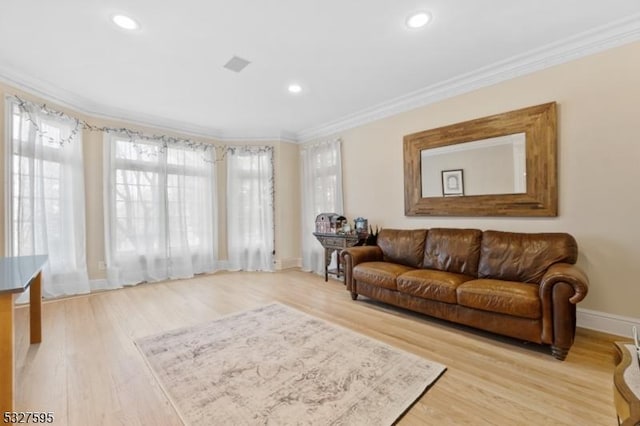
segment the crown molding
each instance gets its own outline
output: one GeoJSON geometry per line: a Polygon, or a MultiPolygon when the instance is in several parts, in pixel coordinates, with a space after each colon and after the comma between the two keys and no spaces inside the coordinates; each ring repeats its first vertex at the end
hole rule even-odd
{"type": "Polygon", "coordinates": [[[188,136],[212,139],[219,142],[266,142],[281,141],[298,143],[294,132],[276,131],[272,129],[258,129],[231,131],[195,125],[180,121],[123,109],[104,106],[53,85],[31,77],[19,75],[6,67],[0,66],[0,82],[31,95],[86,116],[90,118],[117,121],[122,122],[136,126],[147,127],[188,136]]]}
{"type": "Polygon", "coordinates": [[[282,131],[260,129],[256,129],[228,130],[221,131],[217,139],[221,141],[228,142],[270,142],[277,141],[293,143],[298,143],[298,141],[295,133],[282,130],[282,131]]]}
{"type": "Polygon", "coordinates": [[[301,143],[328,136],[384,118],[441,101],[452,97],[538,71],[616,47],[640,40],[640,12],[623,19],[507,59],[426,87],[351,114],[343,118],[298,132],[296,136],[301,143]]]}
{"type": "Polygon", "coordinates": [[[48,101],[90,117],[124,122],[141,126],[224,142],[249,141],[282,141],[294,143],[304,143],[328,136],[384,118],[441,101],[468,92],[515,78],[622,45],[640,40],[640,12],[623,19],[545,46],[423,88],[348,115],[339,119],[295,133],[284,130],[260,129],[226,130],[195,125],[180,121],[123,109],[108,107],[44,81],[20,74],[5,66],[0,66],[0,82],[48,101]]]}
{"type": "Polygon", "coordinates": [[[0,81],[14,88],[40,98],[46,102],[50,102],[62,107],[70,109],[77,113],[96,119],[119,121],[138,126],[151,127],[161,130],[186,134],[191,136],[211,138],[216,140],[220,139],[220,131],[216,129],[197,126],[182,122],[118,108],[114,108],[102,105],[54,85],[29,76],[19,75],[7,67],[0,67],[0,81]]]}

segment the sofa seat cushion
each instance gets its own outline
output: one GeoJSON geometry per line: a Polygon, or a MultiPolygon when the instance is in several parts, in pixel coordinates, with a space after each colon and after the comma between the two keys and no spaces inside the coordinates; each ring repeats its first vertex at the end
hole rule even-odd
{"type": "Polygon", "coordinates": [[[456,288],[465,282],[475,278],[465,275],[442,271],[425,269],[420,269],[407,272],[399,276],[397,280],[398,291],[422,298],[435,300],[453,304],[457,303],[457,297],[456,288]]]}
{"type": "Polygon", "coordinates": [[[535,284],[489,279],[479,279],[466,282],[457,287],[457,300],[459,305],[491,312],[496,312],[525,318],[538,319],[541,317],[541,303],[539,295],[539,286],[535,284]]]}
{"type": "Polygon", "coordinates": [[[414,269],[410,267],[388,262],[367,262],[356,265],[353,269],[353,279],[359,281],[393,290],[397,290],[397,277],[414,269]]]}

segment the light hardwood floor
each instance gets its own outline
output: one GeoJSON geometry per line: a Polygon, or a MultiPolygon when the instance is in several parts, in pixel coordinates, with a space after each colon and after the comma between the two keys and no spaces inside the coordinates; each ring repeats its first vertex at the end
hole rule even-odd
{"type": "Polygon", "coordinates": [[[58,425],[179,425],[180,421],[133,343],[134,339],[167,330],[201,323],[223,315],[277,301],[354,330],[397,347],[446,365],[447,371],[401,420],[400,425],[617,425],[612,395],[613,343],[615,336],[579,329],[575,344],[564,362],[556,361],[545,348],[491,335],[362,299],[353,302],[341,282],[331,280],[327,283],[317,275],[296,271],[272,273],[219,273],[187,280],[156,283],[48,302],[43,305],[43,343],[28,346],[28,309],[19,308],[16,313],[17,379],[16,410],[53,411],[58,425]]]}

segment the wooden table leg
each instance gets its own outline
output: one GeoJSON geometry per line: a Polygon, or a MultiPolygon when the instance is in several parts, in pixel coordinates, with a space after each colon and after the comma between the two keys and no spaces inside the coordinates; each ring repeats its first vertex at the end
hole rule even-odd
{"type": "Polygon", "coordinates": [[[0,294],[0,414],[9,411],[13,411],[14,405],[14,374],[15,370],[14,365],[14,311],[15,293],[0,294]]]}
{"type": "Polygon", "coordinates": [[[40,271],[33,279],[30,285],[30,343],[40,343],[42,340],[42,323],[41,319],[42,305],[42,282],[41,278],[42,272],[40,271]]]}
{"type": "Polygon", "coordinates": [[[325,282],[328,282],[328,270],[330,263],[331,255],[331,251],[327,248],[324,249],[325,253],[325,282]]]}

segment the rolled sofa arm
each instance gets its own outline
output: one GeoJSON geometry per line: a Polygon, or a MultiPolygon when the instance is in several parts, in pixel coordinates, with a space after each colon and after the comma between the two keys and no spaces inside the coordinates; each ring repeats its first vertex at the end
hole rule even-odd
{"type": "Polygon", "coordinates": [[[383,258],[382,250],[377,246],[357,246],[343,249],[340,253],[344,268],[344,274],[345,284],[348,290],[353,292],[355,289],[353,285],[353,280],[352,276],[353,268],[359,264],[364,262],[381,261],[383,258]]]}
{"type": "Polygon", "coordinates": [[[582,270],[572,264],[558,263],[551,266],[542,278],[540,285],[540,294],[542,305],[543,322],[541,339],[543,343],[549,343],[554,357],[560,360],[564,360],[574,341],[576,324],[575,311],[575,305],[585,298],[588,292],[588,279],[582,270]]]}
{"type": "Polygon", "coordinates": [[[543,277],[540,284],[540,293],[544,302],[546,295],[550,295],[553,287],[556,283],[563,282],[567,283],[573,287],[574,293],[569,299],[569,303],[576,304],[585,298],[588,292],[588,286],[589,282],[587,277],[583,271],[575,265],[564,263],[558,263],[551,266],[547,271],[543,277]]]}

